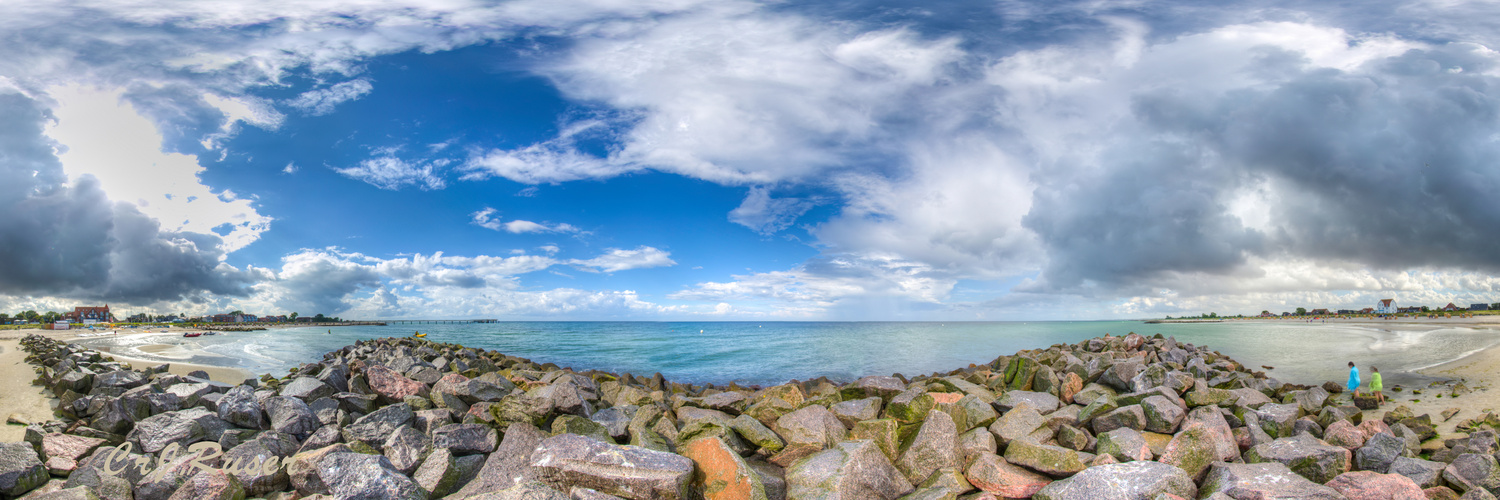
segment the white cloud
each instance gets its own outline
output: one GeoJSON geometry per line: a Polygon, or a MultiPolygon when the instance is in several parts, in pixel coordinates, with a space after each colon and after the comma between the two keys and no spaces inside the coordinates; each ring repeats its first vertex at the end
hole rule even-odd
{"type": "Polygon", "coordinates": [[[200,180],[199,176],[204,170],[194,155],[162,152],[162,136],[154,125],[121,99],[121,92],[78,86],[51,87],[48,92],[59,104],[53,111],[57,119],[46,132],[63,147],[58,156],[68,177],[74,179],[87,174],[97,178],[110,198],[132,203],[143,213],[161,223],[164,230],[193,232],[206,234],[227,228],[223,235],[225,251],[232,252],[256,241],[274,219],[257,213],[253,198],[242,198],[227,190],[215,191],[200,180]]]}
{"type": "Polygon", "coordinates": [[[760,185],[751,188],[741,204],[729,213],[729,221],[751,228],[755,231],[764,235],[772,234],[788,227],[799,217],[814,205],[814,201],[798,198],[772,198],[768,189],[760,185]]]}
{"type": "Polygon", "coordinates": [[[626,270],[670,266],[677,265],[670,257],[670,253],[650,246],[642,246],[632,250],[618,249],[608,249],[604,255],[585,260],[575,259],[568,262],[581,269],[609,273],[626,270]]]}
{"type": "Polygon", "coordinates": [[[407,186],[414,186],[424,190],[443,189],[446,183],[438,172],[448,162],[440,160],[413,163],[394,156],[379,156],[361,161],[357,166],[342,168],[333,168],[336,172],[347,177],[365,182],[381,189],[397,190],[407,186]]]}
{"type": "Polygon", "coordinates": [[[710,302],[732,301],[744,312],[753,312],[775,315],[848,318],[898,318],[910,311],[913,304],[937,305],[947,299],[957,280],[920,263],[885,255],[845,255],[835,257],[814,259],[787,271],[776,271],[733,276],[734,280],[726,282],[702,282],[670,295],[671,299],[710,302]]]}
{"type": "Polygon", "coordinates": [[[362,78],[339,83],[325,88],[307,91],[288,101],[288,105],[301,110],[310,115],[325,115],[332,112],[337,105],[359,98],[371,92],[374,88],[368,79],[362,78]]]}
{"type": "Polygon", "coordinates": [[[578,228],[567,223],[547,224],[517,219],[507,222],[503,222],[495,216],[498,212],[489,206],[484,209],[471,214],[471,223],[491,230],[508,232],[513,234],[536,233],[585,233],[578,228]]]}
{"type": "Polygon", "coordinates": [[[282,169],[282,173],[287,174],[293,174],[297,172],[300,168],[293,162],[288,162],[286,166],[282,169]]]}

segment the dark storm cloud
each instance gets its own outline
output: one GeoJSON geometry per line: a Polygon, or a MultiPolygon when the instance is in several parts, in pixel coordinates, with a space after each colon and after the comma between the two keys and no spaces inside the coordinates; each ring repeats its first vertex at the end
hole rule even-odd
{"type": "Polygon", "coordinates": [[[61,296],[135,303],[192,298],[204,293],[241,296],[248,293],[246,286],[254,280],[254,275],[220,264],[221,242],[218,236],[160,231],[159,224],[128,204],[109,201],[93,176],[84,176],[65,184],[62,168],[42,127],[51,117],[37,102],[19,93],[0,93],[0,215],[0,294],[16,296],[61,296]]]}
{"type": "Polygon", "coordinates": [[[1353,71],[1306,67],[1295,58],[1270,53],[1257,67],[1263,77],[1278,75],[1273,84],[1209,95],[1178,90],[1154,90],[1135,93],[1129,126],[1138,128],[1117,141],[1097,166],[1060,169],[1040,176],[1036,202],[1025,222],[1051,249],[1051,261],[1034,289],[1048,291],[1126,288],[1172,272],[1229,274],[1254,256],[1351,262],[1380,269],[1454,267],[1492,272],[1500,268],[1500,204],[1494,196],[1500,186],[1500,83],[1495,76],[1496,54],[1475,45],[1453,44],[1372,61],[1353,71]],[[1273,187],[1268,235],[1247,227],[1229,208],[1233,197],[1258,186],[1273,187]]]}

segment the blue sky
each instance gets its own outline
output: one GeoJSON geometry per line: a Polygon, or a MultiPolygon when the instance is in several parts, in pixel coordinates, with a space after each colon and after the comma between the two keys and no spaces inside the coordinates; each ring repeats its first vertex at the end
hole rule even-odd
{"type": "Polygon", "coordinates": [[[1380,298],[1425,305],[1500,301],[1500,206],[1491,197],[1500,185],[1500,57],[1494,49],[1500,16],[1480,2],[1130,2],[826,2],[533,0],[166,2],[24,0],[0,8],[0,184],[8,185],[1,200],[0,311],[108,302],[124,311],[314,313],[363,318],[930,320],[1094,319],[1372,306],[1380,298]]]}

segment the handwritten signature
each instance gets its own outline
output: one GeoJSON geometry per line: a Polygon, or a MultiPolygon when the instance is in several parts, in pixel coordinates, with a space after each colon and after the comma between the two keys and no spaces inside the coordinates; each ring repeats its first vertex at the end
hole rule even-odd
{"type": "Polygon", "coordinates": [[[232,458],[225,462],[222,467],[214,467],[211,463],[224,455],[222,448],[217,442],[200,442],[189,446],[185,451],[179,443],[170,443],[159,453],[156,459],[143,455],[132,455],[133,447],[132,443],[126,442],[118,446],[103,449],[100,456],[103,461],[101,470],[106,474],[117,477],[132,465],[139,471],[151,470],[141,481],[152,481],[162,478],[171,468],[165,466],[185,456],[194,454],[199,455],[184,464],[195,470],[190,476],[203,471],[222,470],[235,475],[245,475],[259,471],[264,474],[274,474],[281,466],[280,457],[272,456],[268,458],[258,456],[237,458],[232,458]]]}

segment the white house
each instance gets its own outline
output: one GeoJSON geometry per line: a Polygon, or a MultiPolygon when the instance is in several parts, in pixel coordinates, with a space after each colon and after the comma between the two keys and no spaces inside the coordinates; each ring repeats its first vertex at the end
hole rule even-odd
{"type": "Polygon", "coordinates": [[[1398,308],[1395,303],[1394,299],[1381,299],[1378,303],[1375,309],[1375,314],[1394,314],[1398,313],[1398,308]]]}

